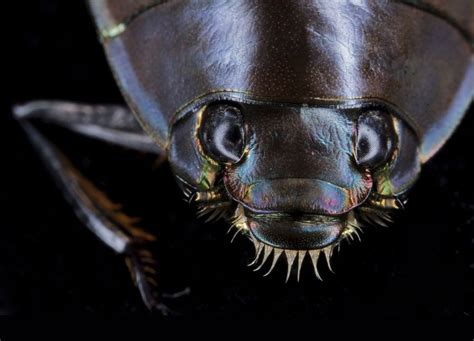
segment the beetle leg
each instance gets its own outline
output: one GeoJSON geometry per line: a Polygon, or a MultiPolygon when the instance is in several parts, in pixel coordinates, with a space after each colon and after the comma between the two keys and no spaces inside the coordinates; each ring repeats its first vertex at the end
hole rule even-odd
{"type": "Polygon", "coordinates": [[[113,202],[88,179],[79,172],[64,154],[27,120],[21,120],[20,122],[53,176],[66,198],[73,207],[76,214],[87,227],[108,246],[117,252],[124,255],[132,276],[144,302],[152,310],[157,310],[164,314],[168,314],[169,310],[159,299],[156,288],[157,284],[156,262],[151,250],[156,239],[154,235],[137,226],[138,219],[128,216],[121,210],[121,206],[113,202]]]}
{"type": "Polygon", "coordinates": [[[143,245],[131,248],[130,249],[126,256],[125,261],[134,283],[138,289],[144,302],[148,309],[158,311],[164,315],[169,315],[172,311],[163,303],[162,303],[156,293],[157,293],[156,287],[158,286],[156,268],[156,262],[152,252],[143,245]]]}
{"type": "Polygon", "coordinates": [[[73,131],[82,135],[139,151],[157,154],[164,154],[165,144],[162,140],[154,140],[147,135],[137,121],[129,109],[123,106],[113,105],[86,105],[67,102],[51,101],[34,101],[14,108],[14,115],[20,121],[30,121],[34,119],[55,124],[73,131]]]}

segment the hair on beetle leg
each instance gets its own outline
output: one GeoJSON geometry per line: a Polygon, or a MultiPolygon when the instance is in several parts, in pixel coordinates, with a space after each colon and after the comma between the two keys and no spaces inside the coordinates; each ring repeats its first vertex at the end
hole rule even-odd
{"type": "Polygon", "coordinates": [[[206,222],[216,221],[226,217],[233,203],[225,201],[223,202],[211,203],[207,203],[199,205],[198,206],[197,214],[198,218],[201,218],[207,215],[206,222]]]}
{"type": "Polygon", "coordinates": [[[192,199],[193,202],[198,203],[208,203],[222,201],[227,199],[227,197],[225,193],[221,188],[217,188],[217,189],[206,191],[198,191],[194,192],[192,199]]]}
{"type": "Polygon", "coordinates": [[[377,208],[366,206],[358,208],[358,217],[364,222],[370,225],[374,226],[378,226],[387,227],[394,222],[391,215],[391,211],[384,210],[377,208]]]}
{"type": "Polygon", "coordinates": [[[396,196],[392,197],[387,197],[381,196],[377,194],[372,194],[368,200],[369,205],[373,207],[378,208],[385,210],[396,210],[403,209],[406,202],[406,201],[401,198],[396,196]]]}
{"type": "Polygon", "coordinates": [[[387,197],[389,196],[383,196],[377,193],[373,193],[363,205],[356,209],[358,219],[370,225],[373,225],[387,227],[394,222],[392,215],[398,210],[405,208],[406,200],[403,195],[387,197]]]}
{"type": "Polygon", "coordinates": [[[178,179],[184,195],[184,200],[190,204],[194,202],[197,206],[197,216],[200,218],[207,216],[206,222],[215,221],[228,217],[229,210],[233,207],[233,203],[229,198],[221,181],[217,181],[213,187],[206,179],[206,186],[210,189],[200,191],[196,189],[181,178],[177,177],[178,179]]]}
{"type": "Polygon", "coordinates": [[[189,204],[191,204],[193,201],[197,192],[196,189],[183,179],[179,176],[175,176],[178,181],[177,182],[178,185],[182,192],[184,196],[183,200],[189,204]]]}

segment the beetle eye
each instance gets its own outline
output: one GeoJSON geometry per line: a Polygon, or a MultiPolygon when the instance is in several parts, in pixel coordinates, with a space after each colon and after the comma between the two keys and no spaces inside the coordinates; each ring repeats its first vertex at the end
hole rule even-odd
{"type": "Polygon", "coordinates": [[[200,132],[200,138],[206,153],[214,160],[224,163],[230,162],[235,163],[241,158],[243,152],[245,139],[244,132],[243,118],[239,109],[232,105],[219,103],[208,106],[203,113],[202,122],[200,132]]]}
{"type": "Polygon", "coordinates": [[[395,134],[391,117],[388,113],[375,110],[364,113],[358,118],[357,129],[356,154],[356,161],[360,166],[373,169],[381,165],[389,159],[394,148],[395,134]]]}

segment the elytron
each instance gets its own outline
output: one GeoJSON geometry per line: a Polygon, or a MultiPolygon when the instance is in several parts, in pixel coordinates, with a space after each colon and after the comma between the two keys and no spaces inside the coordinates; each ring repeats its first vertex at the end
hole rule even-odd
{"type": "Polygon", "coordinates": [[[198,204],[200,214],[212,219],[225,218],[238,231],[248,236],[256,248],[255,266],[270,273],[279,260],[286,259],[288,278],[294,269],[298,280],[304,259],[311,262],[319,278],[318,263],[323,257],[329,266],[332,252],[343,240],[356,238],[366,224],[384,225],[390,222],[392,213],[403,206],[425,163],[437,152],[452,134],[474,97],[474,4],[472,0],[443,1],[439,0],[294,0],[238,0],[90,0],[89,5],[111,69],[129,107],[99,106],[54,102],[33,102],[14,108],[16,116],[85,225],[111,248],[124,255],[147,307],[166,311],[157,294],[155,256],[142,246],[155,240],[153,233],[140,228],[69,162],[67,155],[34,125],[35,120],[50,122],[94,139],[165,157],[188,201],[198,204]]]}

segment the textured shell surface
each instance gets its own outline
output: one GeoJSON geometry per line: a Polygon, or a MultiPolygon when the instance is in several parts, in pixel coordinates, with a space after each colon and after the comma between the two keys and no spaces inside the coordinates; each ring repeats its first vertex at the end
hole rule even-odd
{"type": "Polygon", "coordinates": [[[301,0],[292,2],[248,0],[235,2],[220,0],[209,1],[163,0],[92,0],[90,4],[113,70],[127,100],[147,131],[161,143],[169,141],[170,126],[194,104],[209,94],[224,93],[281,102],[308,103],[319,100],[374,98],[393,104],[420,137],[421,158],[425,162],[442,146],[458,124],[472,99],[474,86],[473,38],[474,34],[474,3],[469,0],[443,1],[436,0],[352,1],[301,0]]]}

